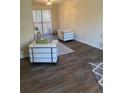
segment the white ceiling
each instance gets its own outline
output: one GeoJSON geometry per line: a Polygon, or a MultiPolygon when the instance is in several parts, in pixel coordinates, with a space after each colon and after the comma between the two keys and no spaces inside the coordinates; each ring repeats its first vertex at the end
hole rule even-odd
{"type": "MultiPolygon", "coordinates": [[[[48,0],[32,0],[34,4],[35,3],[44,3],[48,1],[48,0]]],[[[62,1],[63,0],[50,0],[50,1],[54,3],[58,3],[62,1]]]]}

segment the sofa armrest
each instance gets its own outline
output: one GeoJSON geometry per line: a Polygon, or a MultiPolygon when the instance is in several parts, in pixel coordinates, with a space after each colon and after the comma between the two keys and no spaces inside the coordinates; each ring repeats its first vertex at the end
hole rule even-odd
{"type": "Polygon", "coordinates": [[[58,41],[59,40],[53,40],[51,46],[53,47],[57,47],[58,41]]]}

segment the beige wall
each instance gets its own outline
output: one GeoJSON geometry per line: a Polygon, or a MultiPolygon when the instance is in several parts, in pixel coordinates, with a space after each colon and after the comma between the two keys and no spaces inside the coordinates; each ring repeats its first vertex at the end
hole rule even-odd
{"type": "Polygon", "coordinates": [[[102,14],[103,16],[102,11],[103,13],[102,9],[103,1],[101,0],[62,0],[64,1],[60,3],[58,7],[59,19],[59,28],[67,28],[71,29],[75,31],[75,38],[80,41],[84,43],[86,43],[92,46],[94,46],[98,48],[102,49],[102,22],[103,24],[102,18],[103,20],[102,14]]]}
{"type": "Polygon", "coordinates": [[[47,4],[34,3],[33,4],[33,9],[40,9],[38,10],[43,9],[50,9],[51,10],[52,22],[52,26],[53,32],[54,30],[55,32],[58,27],[58,19],[57,6],[58,5],[54,4],[51,6],[45,5],[47,4]]]}
{"type": "Polygon", "coordinates": [[[20,0],[20,58],[23,58],[28,56],[28,47],[29,41],[30,43],[33,39],[33,25],[32,10],[32,0],[20,0]]]}

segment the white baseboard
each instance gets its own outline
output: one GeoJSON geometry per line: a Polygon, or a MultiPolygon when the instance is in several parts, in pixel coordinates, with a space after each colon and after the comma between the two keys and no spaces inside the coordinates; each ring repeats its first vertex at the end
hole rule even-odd
{"type": "Polygon", "coordinates": [[[94,47],[98,49],[103,50],[103,47],[99,47],[94,45],[82,40],[76,38],[74,39],[80,42],[88,45],[94,47]]]}

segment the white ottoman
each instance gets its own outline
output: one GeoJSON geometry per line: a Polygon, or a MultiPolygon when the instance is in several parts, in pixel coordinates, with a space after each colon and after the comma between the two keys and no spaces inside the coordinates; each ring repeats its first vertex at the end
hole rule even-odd
{"type": "Polygon", "coordinates": [[[62,40],[63,41],[75,40],[74,39],[74,32],[72,30],[66,29],[58,29],[57,31],[57,35],[58,39],[62,40]]]}

